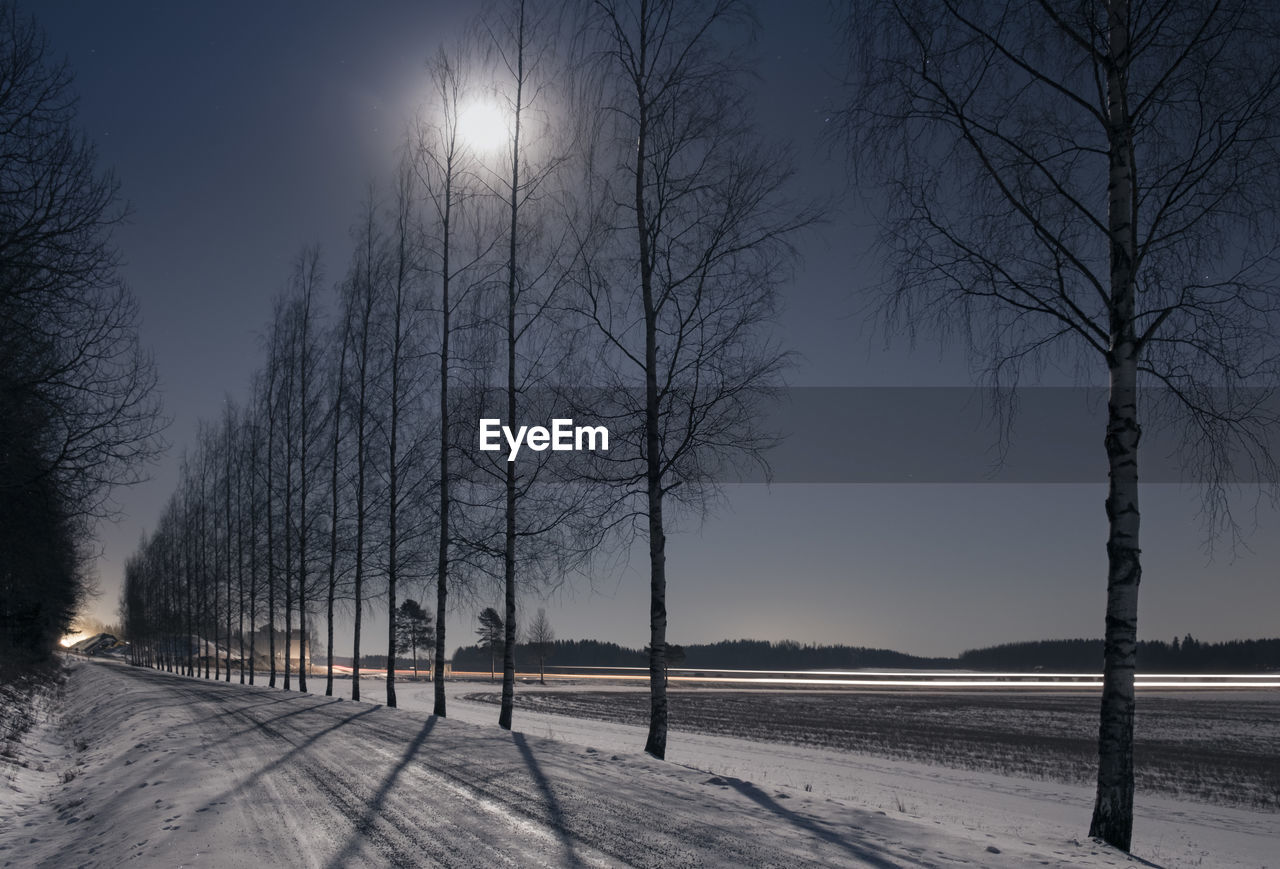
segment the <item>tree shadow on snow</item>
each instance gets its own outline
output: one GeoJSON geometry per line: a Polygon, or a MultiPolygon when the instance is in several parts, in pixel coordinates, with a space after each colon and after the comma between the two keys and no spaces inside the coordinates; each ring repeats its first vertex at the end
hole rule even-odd
{"type": "MultiPolygon", "coordinates": [[[[327,712],[331,706],[335,706],[339,701],[331,700],[325,702],[299,706],[285,712],[266,718],[255,718],[253,713],[264,709],[271,711],[265,703],[250,707],[220,710],[221,715],[234,715],[248,722],[247,726],[210,743],[211,747],[220,743],[236,742],[242,737],[252,732],[261,731],[273,732],[271,726],[289,718],[315,711],[327,712]]],[[[294,698],[281,698],[285,702],[294,698]]],[[[344,720],[349,720],[350,716],[344,720]]]]}
{"type": "MultiPolygon", "coordinates": [[[[340,719],[330,726],[316,732],[267,765],[260,767],[229,790],[207,802],[205,806],[210,807],[247,793],[256,782],[275,770],[286,765],[296,757],[326,735],[364,716],[376,711],[379,707],[371,707],[340,719]]],[[[274,737],[281,735],[265,725],[259,723],[247,730],[261,730],[274,737]]],[[[287,716],[277,716],[278,719],[287,716]]]]}
{"type": "Polygon", "coordinates": [[[744,796],[769,811],[792,824],[845,851],[868,865],[884,869],[899,869],[901,864],[896,863],[869,847],[852,842],[822,825],[821,823],[792,811],[749,782],[721,775],[718,780],[727,784],[744,796]]]}
{"type": "Polygon", "coordinates": [[[563,811],[551,788],[549,781],[538,765],[523,733],[515,732],[511,736],[543,797],[544,803],[549,813],[552,827],[560,841],[564,852],[564,861],[562,865],[576,867],[583,865],[574,850],[572,840],[565,828],[565,820],[563,811]]]}
{"type": "Polygon", "coordinates": [[[374,796],[369,800],[362,815],[355,821],[355,831],[341,851],[330,860],[327,865],[328,869],[344,869],[350,862],[363,839],[372,828],[374,820],[381,815],[383,806],[398,777],[411,762],[435,726],[438,717],[433,715],[429,717],[389,774],[383,780],[374,796]]]}

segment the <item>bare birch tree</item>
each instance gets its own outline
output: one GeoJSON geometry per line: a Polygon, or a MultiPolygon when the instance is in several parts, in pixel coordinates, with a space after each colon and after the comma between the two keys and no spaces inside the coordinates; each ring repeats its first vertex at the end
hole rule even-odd
{"type": "Polygon", "coordinates": [[[182,539],[184,593],[183,598],[186,617],[184,627],[184,643],[186,650],[186,675],[195,677],[198,659],[193,648],[193,640],[196,630],[196,585],[198,581],[196,574],[196,556],[194,538],[195,529],[194,502],[195,492],[190,471],[191,463],[188,455],[184,453],[180,466],[180,486],[175,496],[181,502],[181,516],[180,523],[182,539]]]}
{"type": "MultiPolygon", "coordinates": [[[[197,470],[197,500],[198,524],[196,532],[197,548],[197,584],[200,591],[200,606],[197,624],[199,632],[200,654],[204,661],[204,678],[209,680],[211,673],[210,666],[218,667],[216,650],[217,611],[215,574],[211,569],[211,548],[216,554],[216,546],[211,546],[213,535],[213,526],[210,520],[214,482],[212,475],[212,457],[207,447],[210,440],[205,422],[200,422],[197,429],[198,459],[193,465],[197,470]],[[211,632],[213,636],[212,647],[209,641],[211,632]]],[[[218,673],[216,668],[213,672],[216,680],[218,673]]]]}
{"type": "Polygon", "coordinates": [[[582,50],[592,74],[586,81],[582,117],[596,118],[586,200],[593,213],[579,217],[584,264],[579,272],[581,312],[601,337],[598,361],[591,367],[602,393],[617,399],[609,410],[612,445],[595,478],[617,490],[619,502],[648,542],[650,573],[650,724],[645,751],[664,758],[667,734],[666,663],[666,536],[675,506],[702,511],[725,464],[759,455],[774,440],[758,428],[761,411],[786,359],[768,335],[779,283],[787,277],[794,255],[789,239],[817,217],[817,210],[796,207],[785,198],[791,163],[785,150],[762,145],[751,126],[741,58],[735,52],[751,26],[745,5],[731,0],[700,2],[601,0],[590,5],[592,28],[582,50]]]}
{"type": "Polygon", "coordinates": [[[236,565],[238,605],[236,609],[239,652],[239,684],[245,684],[248,676],[246,672],[245,619],[247,604],[245,582],[245,549],[248,536],[245,519],[245,506],[247,499],[247,476],[244,470],[248,452],[247,441],[249,435],[247,413],[236,414],[234,434],[235,454],[233,461],[235,485],[235,509],[236,513],[235,530],[236,565]]]}
{"type": "Polygon", "coordinates": [[[248,659],[249,663],[248,684],[255,685],[259,605],[259,597],[261,585],[259,572],[260,520],[266,502],[263,495],[261,467],[262,443],[259,414],[260,408],[254,395],[253,404],[245,413],[244,452],[242,457],[245,467],[247,489],[245,496],[249,504],[248,538],[246,543],[249,548],[249,571],[250,581],[248,615],[249,627],[249,642],[248,659]]]}
{"type": "Polygon", "coordinates": [[[853,164],[868,179],[881,178],[891,267],[889,312],[893,323],[960,324],[997,384],[1009,384],[1032,361],[1064,356],[1105,374],[1109,392],[1104,442],[1108,471],[1107,597],[1097,792],[1090,834],[1128,851],[1132,836],[1134,682],[1140,566],[1139,439],[1152,407],[1139,408],[1141,385],[1161,386],[1168,406],[1193,431],[1190,460],[1210,479],[1206,509],[1211,533],[1231,523],[1223,483],[1242,456],[1266,480],[1276,479],[1264,432],[1270,420],[1253,387],[1270,387],[1276,374],[1275,203],[1280,192],[1280,20],[1268,5],[1245,2],[1031,2],[996,5],[960,0],[932,3],[902,2],[849,8],[853,98],[846,117],[853,164]]]}
{"type": "Polygon", "coordinates": [[[453,524],[457,519],[458,493],[454,483],[458,465],[453,461],[458,425],[452,408],[456,400],[452,388],[459,349],[455,341],[455,332],[469,327],[465,315],[474,303],[472,290],[487,277],[488,258],[498,238],[482,226],[481,209],[473,206],[477,198],[475,156],[460,133],[459,122],[467,92],[456,55],[442,49],[430,64],[433,98],[429,105],[430,119],[419,122],[414,147],[415,165],[432,229],[427,235],[430,258],[438,275],[438,379],[435,385],[438,401],[437,518],[436,613],[440,616],[434,638],[434,715],[446,716],[446,698],[444,684],[447,604],[451,586],[459,578],[455,570],[453,524]]]}
{"type": "Polygon", "coordinates": [[[434,466],[426,450],[431,429],[422,412],[428,407],[425,345],[429,329],[422,284],[423,277],[421,227],[416,214],[416,176],[407,158],[398,168],[390,209],[385,258],[387,273],[378,333],[384,371],[377,382],[379,402],[378,427],[383,437],[383,480],[386,492],[385,562],[388,622],[386,705],[397,706],[394,663],[396,639],[397,595],[408,568],[420,565],[428,522],[406,523],[406,517],[425,514],[424,500],[434,466]]]}
{"type": "Polygon", "coordinates": [[[275,687],[277,682],[276,624],[278,577],[276,546],[276,450],[278,441],[279,393],[281,386],[282,349],[283,338],[278,327],[280,312],[278,302],[276,315],[270,330],[266,350],[266,369],[259,381],[259,414],[265,417],[266,429],[265,450],[262,455],[259,473],[264,483],[263,500],[266,523],[266,551],[267,620],[269,669],[268,687],[275,687]]]}
{"type": "Polygon", "coordinates": [[[334,624],[339,568],[339,546],[342,515],[340,508],[341,496],[344,491],[340,472],[345,469],[345,461],[350,454],[344,451],[345,412],[344,403],[348,375],[347,362],[351,333],[349,318],[352,312],[348,306],[342,306],[332,339],[340,348],[337,359],[329,358],[329,391],[331,398],[329,409],[329,424],[331,428],[329,494],[329,548],[327,572],[326,619],[327,641],[326,683],[325,696],[332,696],[334,672],[334,624]]]}
{"type": "Polygon", "coordinates": [[[451,566],[451,431],[450,424],[451,344],[455,305],[452,253],[456,220],[455,211],[462,203],[465,193],[460,182],[463,157],[458,131],[461,85],[455,60],[443,49],[430,66],[438,118],[436,123],[420,125],[416,161],[425,196],[435,214],[440,293],[439,298],[439,372],[436,387],[439,401],[438,494],[437,520],[436,611],[439,615],[439,623],[434,635],[434,715],[444,717],[447,711],[444,681],[447,607],[451,566]]]}
{"type": "Polygon", "coordinates": [[[368,493],[371,387],[376,375],[378,364],[373,343],[378,292],[383,272],[380,235],[376,217],[376,204],[371,190],[360,221],[353,231],[356,247],[350,271],[342,289],[342,321],[350,331],[348,338],[351,362],[352,394],[349,409],[354,440],[354,499],[352,514],[355,530],[353,556],[353,590],[354,600],[352,700],[360,700],[360,682],[362,617],[365,603],[366,529],[370,511],[368,493]]]}
{"type": "Polygon", "coordinates": [[[220,470],[222,487],[222,556],[225,598],[223,610],[225,617],[225,681],[231,682],[232,629],[233,613],[235,609],[236,596],[233,590],[233,577],[235,570],[232,557],[236,536],[232,521],[233,499],[233,487],[236,463],[236,408],[228,396],[224,404],[218,449],[222,462],[220,470]]]}
{"type": "Polygon", "coordinates": [[[310,533],[315,513],[308,510],[317,490],[313,466],[320,451],[312,449],[321,432],[317,369],[318,365],[317,330],[320,285],[322,274],[319,248],[309,245],[299,255],[295,263],[293,279],[295,350],[291,363],[297,367],[298,481],[298,514],[296,519],[299,633],[298,689],[306,692],[310,650],[308,627],[309,564],[314,537],[310,533]]]}
{"type": "MultiPolygon", "coordinates": [[[[487,36],[494,70],[494,88],[509,129],[499,157],[500,167],[486,174],[484,184],[503,212],[502,273],[505,301],[494,318],[505,356],[501,363],[505,380],[503,418],[512,426],[526,412],[525,395],[552,366],[548,363],[560,343],[547,319],[555,297],[564,284],[563,242],[545,204],[565,162],[566,145],[553,134],[551,88],[561,72],[555,64],[558,22],[550,5],[520,0],[511,0],[492,9],[480,22],[487,36]]],[[[503,459],[499,464],[503,490],[502,577],[505,616],[504,671],[499,726],[510,730],[514,708],[517,602],[521,588],[538,573],[537,537],[563,533],[574,512],[563,503],[546,510],[547,504],[530,507],[540,488],[541,462],[535,467],[503,459]]]]}
{"type": "Polygon", "coordinates": [[[295,313],[295,298],[287,292],[281,301],[277,325],[282,335],[280,363],[283,367],[280,391],[278,395],[282,427],[282,468],[279,474],[282,478],[281,519],[281,532],[283,536],[281,581],[283,593],[284,655],[282,687],[285,692],[291,690],[292,665],[293,614],[296,589],[294,582],[294,549],[296,529],[295,499],[296,491],[295,460],[298,441],[298,367],[296,363],[299,338],[295,313]]]}

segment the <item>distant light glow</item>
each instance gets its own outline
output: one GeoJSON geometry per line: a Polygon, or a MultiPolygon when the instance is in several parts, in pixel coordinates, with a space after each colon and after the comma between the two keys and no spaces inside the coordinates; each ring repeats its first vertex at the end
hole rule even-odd
{"type": "Polygon", "coordinates": [[[506,116],[494,103],[477,101],[464,108],[458,119],[458,129],[461,136],[468,146],[477,152],[484,153],[499,150],[509,139],[510,135],[506,116]]]}
{"type": "Polygon", "coordinates": [[[88,635],[82,632],[78,632],[73,634],[69,634],[62,637],[59,644],[66,649],[78,642],[86,638],[88,635]]]}

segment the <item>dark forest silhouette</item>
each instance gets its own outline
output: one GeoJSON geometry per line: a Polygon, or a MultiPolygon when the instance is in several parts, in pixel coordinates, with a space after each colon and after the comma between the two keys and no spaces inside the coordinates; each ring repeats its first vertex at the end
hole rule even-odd
{"type": "MultiPolygon", "coordinates": [[[[951,668],[983,670],[1100,672],[1103,656],[1102,639],[1072,639],[1017,642],[964,651],[956,657],[922,657],[891,650],[841,645],[802,644],[788,640],[777,642],[744,639],[686,645],[685,669],[754,669],[951,668]]],[[[1138,650],[1138,673],[1266,672],[1280,669],[1280,639],[1262,639],[1202,642],[1189,635],[1172,641],[1141,641],[1138,650]]],[[[598,640],[556,640],[553,645],[556,667],[644,667],[649,661],[644,651],[598,640]]],[[[452,662],[456,671],[481,670],[487,667],[488,653],[476,645],[457,649],[452,662]]],[[[516,648],[516,661],[533,661],[532,653],[519,643],[516,648]]]]}

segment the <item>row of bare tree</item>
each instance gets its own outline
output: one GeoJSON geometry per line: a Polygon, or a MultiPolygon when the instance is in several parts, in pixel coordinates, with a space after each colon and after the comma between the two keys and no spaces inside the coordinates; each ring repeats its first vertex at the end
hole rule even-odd
{"type": "MultiPolygon", "coordinates": [[[[602,532],[634,532],[649,544],[651,721],[646,751],[665,755],[666,534],[674,512],[702,506],[723,463],[758,454],[768,439],[755,428],[758,406],[785,359],[767,335],[777,289],[794,261],[790,241],[817,213],[787,201],[788,160],[755,136],[738,47],[749,33],[749,9],[735,0],[598,0],[560,7],[513,0],[491,7],[466,48],[433,63],[437,100],[429,122],[418,126],[386,207],[367,206],[335,324],[320,325],[316,255],[304,255],[276,319],[252,408],[206,436],[174,509],[173,531],[157,530],[130,571],[138,618],[167,600],[186,619],[225,612],[228,637],[242,540],[275,610],[304,622],[316,599],[353,601],[357,622],[372,581],[391,612],[405,579],[437,581],[437,658],[442,657],[447,594],[484,575],[498,581],[505,600],[502,726],[511,726],[517,598],[542,577],[555,577],[596,550],[602,532]],[[517,425],[548,408],[574,408],[610,425],[612,450],[604,457],[563,462],[532,455],[509,464],[480,462],[473,447],[477,408],[517,425]],[[464,109],[478,99],[496,100],[508,122],[502,146],[483,154],[465,140],[464,109]],[[253,485],[248,536],[229,534],[239,485],[253,485]],[[230,458],[231,443],[259,444],[249,460],[230,458]],[[168,554],[185,572],[146,567],[168,554]],[[252,484],[228,481],[242,464],[252,484]],[[567,384],[599,387],[589,398],[567,384]]],[[[1110,391],[1104,453],[1110,470],[1106,636],[1094,834],[1127,851],[1132,832],[1134,679],[1140,570],[1138,446],[1144,419],[1183,424],[1189,459],[1209,482],[1206,504],[1211,532],[1231,529],[1227,480],[1242,460],[1263,480],[1277,478],[1267,435],[1276,422],[1258,398],[1277,378],[1276,201],[1280,183],[1280,24],[1270,7],[1241,0],[1210,2],[898,0],[849,6],[850,99],[843,127],[859,182],[884,206],[889,321],[913,331],[932,325],[966,339],[998,385],[1013,384],[1032,364],[1106,376],[1110,391]],[[1167,405],[1140,408],[1141,385],[1162,385],[1167,405]]]]}
{"type": "MultiPolygon", "coordinates": [[[[220,422],[204,427],[161,521],[128,564],[122,611],[137,656],[155,665],[231,678],[235,656],[252,663],[257,625],[305,632],[318,617],[327,623],[327,692],[332,692],[333,625],[345,606],[353,616],[352,654],[359,667],[363,614],[374,600],[385,606],[394,639],[398,597],[409,587],[436,587],[435,713],[445,715],[444,660],[450,595],[496,583],[505,608],[501,726],[512,726],[518,601],[639,534],[649,541],[652,724],[645,750],[664,756],[667,730],[665,532],[681,509],[700,509],[724,467],[769,445],[757,422],[785,357],[767,334],[777,291],[795,259],[790,240],[818,214],[787,200],[787,153],[762,143],[752,127],[745,72],[736,51],[751,32],[741,4],[594,3],[574,10],[513,0],[485,13],[463,48],[440,52],[429,65],[434,98],[402,147],[396,175],[384,193],[371,192],[353,229],[354,254],[343,278],[327,291],[317,249],[301,252],[266,333],[266,361],[243,408],[228,400],[220,422]],[[608,453],[521,452],[516,460],[476,450],[478,420],[495,416],[516,427],[566,417],[608,426],[608,453]],[[466,119],[487,102],[505,119],[505,136],[486,148],[466,119]],[[222,650],[211,663],[191,637],[207,637],[222,650]]],[[[394,671],[387,671],[386,703],[396,705],[394,671]]],[[[268,683],[277,684],[274,650],[270,649],[268,683]]],[[[285,655],[283,688],[294,675],[285,655]]],[[[257,678],[251,663],[239,677],[257,678]]]]}
{"type": "Polygon", "coordinates": [[[51,50],[37,24],[10,2],[0,2],[0,676],[12,665],[47,659],[93,585],[88,568],[94,522],[112,514],[111,487],[137,480],[144,462],[159,450],[162,423],[151,357],[138,345],[137,304],[119,273],[112,231],[125,212],[114,175],[99,170],[93,144],[76,129],[70,70],[51,50]]]}

